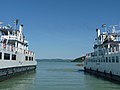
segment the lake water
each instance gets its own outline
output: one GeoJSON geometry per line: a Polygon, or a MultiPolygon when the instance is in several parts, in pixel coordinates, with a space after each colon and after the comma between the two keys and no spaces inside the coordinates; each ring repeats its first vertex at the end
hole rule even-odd
{"type": "Polygon", "coordinates": [[[120,90],[120,84],[99,78],[98,78],[94,76],[83,72],[84,71],[78,71],[82,68],[75,65],[78,63],[68,62],[38,62],[38,64],[36,72],[31,72],[27,73],[17,76],[14,77],[10,79],[0,82],[0,90],[120,90]]]}

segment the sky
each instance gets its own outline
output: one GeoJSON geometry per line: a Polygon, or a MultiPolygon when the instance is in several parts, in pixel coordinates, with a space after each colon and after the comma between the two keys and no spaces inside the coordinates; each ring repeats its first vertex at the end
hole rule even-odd
{"type": "Polygon", "coordinates": [[[0,0],[0,21],[2,21],[4,25],[11,24],[11,25],[15,24],[13,23],[15,19],[19,19],[19,23],[24,25],[24,33],[26,37],[29,42],[29,49],[35,52],[36,54],[36,58],[45,59],[58,58],[69,59],[73,59],[81,56],[93,51],[93,45],[96,34],[95,30],[97,29],[95,28],[101,28],[102,24],[106,24],[107,26],[116,24],[120,24],[120,0],[0,0]]]}

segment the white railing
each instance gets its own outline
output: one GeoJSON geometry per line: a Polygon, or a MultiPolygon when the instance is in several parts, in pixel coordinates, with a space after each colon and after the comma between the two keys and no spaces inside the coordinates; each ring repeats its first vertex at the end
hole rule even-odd
{"type": "Polygon", "coordinates": [[[20,48],[15,47],[10,45],[6,45],[2,43],[1,45],[0,43],[0,49],[2,50],[9,51],[17,53],[22,53],[28,55],[32,55],[33,57],[34,53],[34,52],[20,48]]]}
{"type": "Polygon", "coordinates": [[[3,35],[2,38],[13,40],[18,40],[18,37],[15,35],[3,35]]]}

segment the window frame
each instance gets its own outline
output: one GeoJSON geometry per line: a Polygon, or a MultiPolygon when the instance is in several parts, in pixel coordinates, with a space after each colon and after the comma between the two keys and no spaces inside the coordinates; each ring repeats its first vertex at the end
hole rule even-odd
{"type": "Polygon", "coordinates": [[[10,60],[10,54],[8,53],[4,53],[4,60],[10,60]]]}

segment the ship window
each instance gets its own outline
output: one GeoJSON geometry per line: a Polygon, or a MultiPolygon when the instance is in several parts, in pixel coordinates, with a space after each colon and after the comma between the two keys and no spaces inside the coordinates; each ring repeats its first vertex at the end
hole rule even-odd
{"type": "Polygon", "coordinates": [[[33,61],[31,56],[30,58],[29,56],[29,61],[33,61]]]}
{"type": "Polygon", "coordinates": [[[109,52],[111,52],[111,48],[109,48],[109,52]]]}
{"type": "Polygon", "coordinates": [[[113,55],[112,60],[112,62],[115,62],[115,57],[113,55]]]}
{"type": "Polygon", "coordinates": [[[28,60],[28,56],[25,56],[25,60],[27,61],[28,60]]]}
{"type": "Polygon", "coordinates": [[[12,54],[12,60],[16,60],[16,55],[12,54]]]}
{"type": "Polygon", "coordinates": [[[29,61],[33,61],[33,57],[29,57],[29,61]]]}
{"type": "Polygon", "coordinates": [[[111,62],[111,57],[109,57],[109,62],[111,62]]]}
{"type": "Polygon", "coordinates": [[[105,62],[105,58],[103,58],[103,62],[105,62]]]}
{"type": "Polygon", "coordinates": [[[10,54],[6,53],[4,53],[4,59],[6,60],[10,60],[10,54]]]}
{"type": "Polygon", "coordinates": [[[33,57],[29,57],[29,61],[33,61],[33,58],[32,60],[33,57]]]}
{"type": "Polygon", "coordinates": [[[119,57],[117,55],[116,57],[116,61],[118,64],[119,60],[119,57]]]}
{"type": "Polygon", "coordinates": [[[2,52],[0,52],[0,59],[2,59],[2,52]]]}
{"type": "Polygon", "coordinates": [[[33,62],[33,58],[32,56],[32,60],[33,62]]]}
{"type": "Polygon", "coordinates": [[[31,61],[31,57],[29,57],[29,61],[31,61]]]}
{"type": "Polygon", "coordinates": [[[106,62],[108,62],[108,57],[106,57],[106,62]]]}

